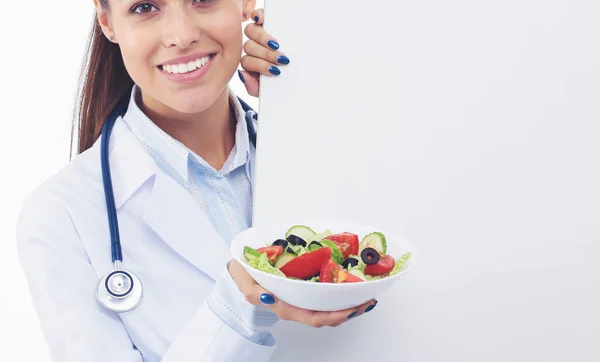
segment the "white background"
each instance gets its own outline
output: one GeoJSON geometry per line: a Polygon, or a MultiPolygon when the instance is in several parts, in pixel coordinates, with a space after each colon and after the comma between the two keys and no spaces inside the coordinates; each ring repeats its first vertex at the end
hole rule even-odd
{"type": "MultiPolygon", "coordinates": [[[[63,0],[52,4],[33,3],[26,1],[13,1],[3,4],[3,19],[0,23],[2,38],[0,62],[2,71],[0,77],[0,104],[3,109],[0,136],[0,163],[2,167],[0,191],[0,310],[0,362],[46,362],[50,360],[16,252],[15,231],[17,214],[26,195],[68,162],[72,113],[80,68],[89,30],[92,23],[94,9],[92,0],[63,0]]],[[[231,82],[232,89],[256,109],[258,102],[255,98],[248,96],[236,73],[231,82]]],[[[257,7],[262,9],[264,1],[258,0],[257,7]]]]}
{"type": "Polygon", "coordinates": [[[319,217],[358,221],[398,232],[420,250],[420,262],[404,280],[380,298],[375,310],[337,329],[313,330],[282,324],[277,327],[279,346],[274,361],[499,362],[600,362],[600,96],[600,2],[589,0],[422,1],[356,0],[322,0],[308,15],[301,12],[293,2],[266,0],[268,32],[275,33],[291,51],[292,66],[279,79],[262,82],[257,163],[256,223],[264,223],[275,217],[319,217]]]}
{"type": "MultiPolygon", "coordinates": [[[[426,362],[499,361],[590,362],[600,360],[600,318],[599,314],[600,256],[600,141],[600,50],[598,44],[600,5],[593,0],[509,0],[500,2],[431,0],[422,2],[331,0],[319,2],[319,7],[303,8],[296,2],[270,0],[268,29],[276,35],[293,62],[280,79],[264,82],[262,93],[259,175],[257,194],[257,221],[268,219],[273,210],[356,219],[398,231],[420,249],[420,265],[402,284],[381,298],[376,310],[336,330],[310,330],[282,324],[276,329],[280,345],[274,361],[326,360],[335,362],[364,360],[426,362]],[[310,152],[300,159],[298,149],[310,152]]],[[[1,90],[3,116],[0,150],[2,168],[0,266],[0,361],[49,361],[14,248],[16,214],[25,195],[68,162],[71,118],[77,79],[92,14],[92,0],[40,4],[15,0],[4,5],[1,90]]],[[[243,95],[241,85],[235,77],[231,86],[243,95]]]]}

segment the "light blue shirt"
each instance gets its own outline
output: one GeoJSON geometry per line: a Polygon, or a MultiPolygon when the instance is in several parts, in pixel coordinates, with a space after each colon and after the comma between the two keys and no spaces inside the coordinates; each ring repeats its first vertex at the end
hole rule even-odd
{"type": "MultiPolygon", "coordinates": [[[[123,120],[137,139],[141,142],[160,168],[189,192],[228,244],[235,236],[252,225],[252,166],[256,152],[249,140],[249,134],[245,121],[245,113],[236,96],[229,90],[230,102],[234,107],[237,121],[235,136],[235,144],[227,160],[221,169],[217,170],[181,143],[167,134],[148,118],[139,107],[141,100],[140,88],[135,84],[128,108],[123,120]]],[[[217,315],[235,331],[259,344],[278,320],[277,315],[265,307],[249,304],[228,272],[224,272],[217,280],[208,302],[217,315]]]]}

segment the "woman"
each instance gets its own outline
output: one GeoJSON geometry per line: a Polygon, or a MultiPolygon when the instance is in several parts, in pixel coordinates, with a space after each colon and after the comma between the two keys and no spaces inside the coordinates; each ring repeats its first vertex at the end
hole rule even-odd
{"type": "Polygon", "coordinates": [[[242,105],[227,87],[240,61],[246,71],[238,74],[252,95],[258,95],[258,74],[276,76],[289,61],[275,40],[262,30],[263,12],[255,9],[255,0],[158,0],[141,3],[134,0],[95,0],[97,22],[90,39],[90,47],[79,104],[79,153],[70,164],[41,186],[25,202],[18,224],[19,253],[41,323],[54,360],[60,362],[100,361],[105,362],[268,361],[277,343],[269,331],[281,319],[295,321],[317,327],[338,325],[373,308],[374,303],[339,312],[316,312],[298,309],[278,300],[257,284],[237,262],[229,262],[228,245],[235,235],[251,225],[252,183],[255,150],[249,138],[242,105]],[[140,278],[144,289],[142,303],[127,313],[114,313],[99,303],[96,296],[100,279],[113,270],[100,161],[100,133],[109,113],[122,98],[130,100],[124,115],[116,120],[110,139],[109,157],[125,267],[140,278]],[[249,40],[245,45],[247,56],[242,58],[242,23],[251,18],[256,22],[245,27],[249,40]]]}

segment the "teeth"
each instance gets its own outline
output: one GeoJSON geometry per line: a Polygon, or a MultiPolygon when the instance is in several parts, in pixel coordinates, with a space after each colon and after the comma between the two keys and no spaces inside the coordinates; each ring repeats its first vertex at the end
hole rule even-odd
{"type": "Polygon", "coordinates": [[[182,73],[188,73],[202,67],[207,64],[210,60],[210,56],[204,56],[204,57],[197,59],[186,64],[167,65],[163,65],[161,68],[166,72],[175,74],[182,73]]]}

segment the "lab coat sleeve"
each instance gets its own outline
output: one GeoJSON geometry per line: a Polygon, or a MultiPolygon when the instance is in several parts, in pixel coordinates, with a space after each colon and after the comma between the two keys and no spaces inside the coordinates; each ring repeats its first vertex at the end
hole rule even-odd
{"type": "Polygon", "coordinates": [[[228,265],[217,279],[212,292],[207,301],[212,310],[230,327],[238,333],[256,343],[263,343],[262,340],[270,340],[270,330],[276,325],[279,320],[276,314],[269,309],[263,306],[256,306],[248,302],[229,273],[228,265]]]}
{"type": "MultiPolygon", "coordinates": [[[[40,193],[27,200],[19,216],[17,231],[19,257],[27,278],[33,302],[38,314],[44,335],[54,362],[144,362],[141,353],[136,349],[118,315],[107,310],[98,303],[96,297],[98,278],[85,250],[66,206],[60,198],[40,193]]],[[[276,347],[276,341],[269,332],[262,334],[260,343],[255,343],[230,327],[212,308],[209,301],[216,302],[220,292],[213,290],[210,297],[203,302],[192,318],[182,329],[161,358],[161,362],[268,362],[276,347]]]]}

